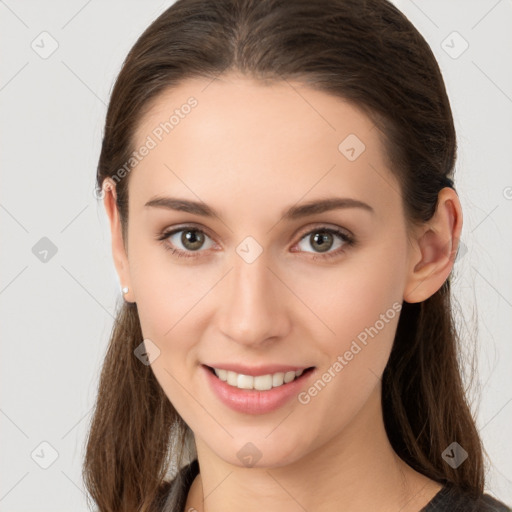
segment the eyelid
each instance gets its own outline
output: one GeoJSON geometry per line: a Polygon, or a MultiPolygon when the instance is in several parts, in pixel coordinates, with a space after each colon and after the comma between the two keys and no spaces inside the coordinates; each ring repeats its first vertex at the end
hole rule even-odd
{"type": "MultiPolygon", "coordinates": [[[[294,236],[299,236],[301,239],[312,231],[316,229],[321,229],[321,228],[341,231],[347,234],[347,236],[354,237],[353,233],[351,231],[344,227],[332,224],[318,222],[305,228],[301,228],[294,236]]],[[[212,234],[209,229],[199,224],[191,222],[183,225],[174,226],[167,229],[167,227],[157,234],[165,234],[168,236],[178,231],[184,230],[189,228],[193,228],[208,235],[211,239],[215,238],[212,234]]]]}
{"type": "Polygon", "coordinates": [[[337,231],[341,232],[351,239],[355,238],[352,232],[346,228],[336,225],[331,225],[327,223],[316,223],[312,226],[307,227],[303,230],[299,231],[299,241],[302,240],[305,236],[310,234],[316,230],[317,231],[323,230],[336,232],[337,231]]]}
{"type": "MultiPolygon", "coordinates": [[[[187,231],[187,230],[200,232],[207,236],[213,243],[217,248],[219,244],[215,241],[215,237],[213,237],[208,229],[202,226],[193,223],[189,223],[181,226],[174,226],[170,228],[167,228],[157,233],[157,240],[162,241],[165,245],[165,243],[169,237],[183,231],[187,231]]],[[[186,252],[192,254],[206,252],[212,248],[207,250],[203,249],[196,251],[184,251],[181,249],[176,249],[176,251],[181,252],[186,252]]],[[[168,249],[169,248],[167,243],[166,245],[168,249]]]]}
{"type": "Polygon", "coordinates": [[[171,236],[176,233],[181,231],[192,230],[197,231],[203,233],[213,240],[215,238],[212,234],[209,229],[201,225],[192,223],[187,223],[187,224],[175,226],[163,229],[163,230],[157,233],[157,236],[161,236],[162,238],[171,236]]]}
{"type": "MultiPolygon", "coordinates": [[[[168,238],[173,235],[182,231],[191,230],[201,232],[210,238],[215,245],[219,245],[215,241],[209,230],[203,226],[193,223],[175,226],[171,228],[165,229],[157,234],[157,240],[162,241],[167,249],[177,254],[186,253],[187,257],[198,257],[194,254],[206,253],[213,249],[201,249],[197,251],[185,251],[172,247],[166,244],[168,238]]],[[[293,246],[294,247],[309,235],[317,231],[325,231],[330,233],[343,239],[342,235],[346,237],[343,245],[355,245],[355,238],[351,231],[338,225],[331,225],[327,223],[316,223],[300,230],[298,235],[298,239],[293,246]]],[[[305,252],[313,255],[313,259],[324,259],[333,256],[339,255],[340,249],[323,253],[318,253],[306,251],[291,251],[295,253],[305,252]]]]}

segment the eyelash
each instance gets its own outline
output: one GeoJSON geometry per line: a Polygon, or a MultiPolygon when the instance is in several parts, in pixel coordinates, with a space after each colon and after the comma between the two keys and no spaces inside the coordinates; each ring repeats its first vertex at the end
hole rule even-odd
{"type": "MultiPolygon", "coordinates": [[[[172,235],[184,231],[193,231],[201,233],[208,236],[206,232],[194,226],[184,226],[179,228],[163,232],[157,236],[157,240],[162,243],[165,249],[169,251],[175,256],[179,258],[193,258],[198,257],[191,251],[183,251],[170,246],[167,242],[167,239],[172,235]]],[[[324,226],[320,226],[309,231],[301,235],[299,242],[301,241],[309,235],[319,232],[324,232],[339,236],[345,245],[351,246],[355,245],[355,239],[346,232],[335,228],[329,228],[324,226]]],[[[339,256],[344,251],[343,246],[335,251],[322,254],[319,252],[310,257],[314,260],[325,260],[339,256]]],[[[298,253],[302,251],[294,251],[298,253]]]]}

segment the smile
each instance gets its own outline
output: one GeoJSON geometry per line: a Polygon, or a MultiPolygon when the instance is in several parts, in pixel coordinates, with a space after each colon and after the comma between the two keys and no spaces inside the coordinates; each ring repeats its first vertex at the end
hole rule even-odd
{"type": "Polygon", "coordinates": [[[219,379],[231,386],[239,389],[263,391],[282,386],[293,381],[297,378],[301,376],[303,372],[310,369],[285,372],[280,372],[257,376],[246,375],[222,369],[210,368],[219,379]]]}

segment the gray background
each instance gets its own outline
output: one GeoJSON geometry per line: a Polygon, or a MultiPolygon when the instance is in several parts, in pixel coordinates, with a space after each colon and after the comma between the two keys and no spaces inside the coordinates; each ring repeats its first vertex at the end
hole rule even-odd
{"type": "MultiPolygon", "coordinates": [[[[2,49],[0,68],[1,185],[0,192],[1,250],[0,298],[2,338],[0,422],[1,436],[0,511],[87,511],[81,468],[85,435],[95,397],[97,381],[117,302],[122,298],[111,258],[108,223],[101,203],[93,195],[94,179],[108,97],[124,57],[142,31],[172,2],[75,0],[47,2],[0,0],[0,38],[2,49]]],[[[459,142],[456,182],[464,210],[463,246],[456,264],[454,286],[460,305],[459,323],[468,348],[463,357],[469,361],[476,333],[478,370],[476,385],[471,392],[478,426],[492,462],[488,472],[487,491],[512,504],[512,385],[510,332],[512,325],[511,222],[512,207],[511,138],[512,131],[511,0],[445,1],[395,0],[397,4],[424,35],[438,58],[452,102],[459,142]]]]}

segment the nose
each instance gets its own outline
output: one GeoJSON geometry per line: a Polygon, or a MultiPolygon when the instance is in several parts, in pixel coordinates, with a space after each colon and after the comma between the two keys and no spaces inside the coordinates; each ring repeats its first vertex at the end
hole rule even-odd
{"type": "Polygon", "coordinates": [[[269,343],[273,343],[278,339],[286,336],[290,328],[290,317],[287,306],[286,294],[290,292],[277,276],[274,269],[269,268],[267,261],[262,255],[250,264],[237,256],[234,260],[234,267],[224,281],[221,294],[218,298],[220,302],[217,312],[217,319],[219,328],[222,334],[233,341],[240,344],[253,347],[265,346],[269,343]]]}

